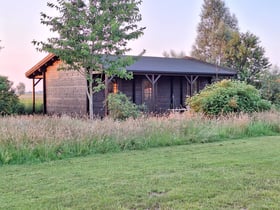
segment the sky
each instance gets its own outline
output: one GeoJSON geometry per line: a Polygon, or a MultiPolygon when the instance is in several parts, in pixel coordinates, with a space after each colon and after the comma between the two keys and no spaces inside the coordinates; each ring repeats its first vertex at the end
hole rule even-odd
{"type": "MultiPolygon", "coordinates": [[[[31,42],[32,40],[45,41],[48,37],[52,37],[52,34],[46,26],[40,23],[40,12],[44,12],[48,14],[54,14],[52,10],[47,7],[47,2],[52,0],[26,0],[10,1],[0,0],[0,46],[4,47],[0,52],[0,76],[8,76],[9,80],[14,82],[15,87],[20,82],[25,83],[27,92],[32,89],[32,80],[26,78],[25,73],[43,58],[48,54],[46,53],[38,52],[31,42]]],[[[144,48],[146,51],[146,56],[163,56],[163,51],[169,51],[172,49],[178,52],[184,51],[189,56],[196,37],[196,32],[197,26],[200,20],[200,16],[203,0],[143,0],[140,10],[143,19],[139,26],[146,26],[145,34],[137,40],[130,42],[129,46],[132,48],[131,55],[138,55],[144,48]]],[[[251,32],[260,38],[260,45],[265,48],[267,56],[273,65],[280,65],[280,43],[279,39],[280,35],[280,0],[224,0],[231,13],[235,14],[238,20],[241,32],[251,32]]]]}

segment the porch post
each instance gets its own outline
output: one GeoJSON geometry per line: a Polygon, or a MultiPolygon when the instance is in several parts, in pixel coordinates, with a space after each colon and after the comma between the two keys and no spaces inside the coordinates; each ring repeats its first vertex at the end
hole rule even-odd
{"type": "Polygon", "coordinates": [[[32,113],[35,113],[35,98],[36,100],[35,95],[35,78],[33,78],[32,94],[32,105],[33,109],[32,107],[32,113]]]}
{"type": "Polygon", "coordinates": [[[174,91],[174,82],[173,77],[170,77],[170,107],[168,108],[173,109],[175,108],[174,91]]]}
{"type": "Polygon", "coordinates": [[[43,113],[46,114],[47,114],[47,108],[46,101],[47,103],[46,90],[46,70],[44,70],[43,73],[43,113]]]}
{"type": "Polygon", "coordinates": [[[182,98],[185,97],[183,95],[183,86],[182,77],[180,77],[180,106],[183,107],[184,107],[184,100],[186,100],[182,98]]]}
{"type": "Polygon", "coordinates": [[[199,77],[199,76],[190,75],[190,77],[186,75],[185,76],[186,79],[190,85],[190,96],[193,96],[193,86],[195,82],[196,82],[199,77]]]}
{"type": "Polygon", "coordinates": [[[36,92],[35,88],[39,82],[40,82],[42,78],[39,78],[36,82],[35,79],[36,79],[34,76],[33,80],[32,95],[32,113],[35,113],[36,109],[36,92]]]}
{"type": "Polygon", "coordinates": [[[152,97],[153,107],[153,111],[157,110],[156,109],[156,103],[155,105],[156,101],[155,88],[155,86],[157,82],[161,76],[162,75],[157,75],[155,78],[155,74],[153,74],[150,76],[147,74],[145,74],[146,78],[151,82],[152,86],[152,97]]]}

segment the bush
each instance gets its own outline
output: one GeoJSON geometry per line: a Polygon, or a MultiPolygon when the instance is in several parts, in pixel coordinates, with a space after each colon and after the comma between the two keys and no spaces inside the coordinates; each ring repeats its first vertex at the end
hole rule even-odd
{"type": "Polygon", "coordinates": [[[277,66],[265,72],[264,73],[261,84],[260,83],[261,89],[261,94],[264,99],[271,101],[274,106],[279,109],[280,107],[280,70],[277,66]]]}
{"type": "Polygon", "coordinates": [[[7,79],[9,78],[2,76],[0,76],[0,115],[7,115],[11,114],[20,113],[22,112],[24,108],[22,104],[20,104],[18,96],[16,95],[14,90],[12,88],[12,82],[7,79]]]}
{"type": "Polygon", "coordinates": [[[249,113],[263,111],[271,109],[271,103],[268,101],[262,99],[257,89],[251,85],[247,85],[245,82],[227,80],[223,80],[207,87],[198,94],[188,99],[187,99],[186,103],[190,106],[190,108],[196,112],[201,112],[208,115],[217,115],[231,113],[249,113]]]}
{"type": "Polygon", "coordinates": [[[136,118],[137,117],[140,115],[140,111],[139,107],[130,101],[130,100],[125,94],[121,93],[116,93],[118,94],[109,94],[107,101],[108,103],[109,117],[110,115],[113,119],[124,120],[130,117],[136,118]]]}

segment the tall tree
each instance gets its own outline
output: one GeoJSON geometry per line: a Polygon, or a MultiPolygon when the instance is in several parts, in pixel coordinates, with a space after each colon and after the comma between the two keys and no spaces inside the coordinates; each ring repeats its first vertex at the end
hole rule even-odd
{"type": "Polygon", "coordinates": [[[49,38],[46,42],[38,41],[33,41],[38,50],[50,52],[58,56],[64,62],[63,70],[75,70],[80,72],[88,81],[88,88],[87,95],[89,102],[89,110],[90,118],[93,119],[93,93],[101,90],[106,87],[106,82],[108,77],[115,76],[122,78],[133,78],[124,68],[134,62],[131,57],[122,56],[131,50],[127,46],[129,40],[137,39],[143,34],[144,28],[137,25],[142,18],[138,7],[143,0],[58,0],[56,3],[47,3],[48,7],[56,9],[60,15],[52,17],[44,13],[41,13],[41,23],[49,27],[51,31],[57,33],[58,37],[49,38]],[[105,75],[105,77],[92,77],[95,72],[105,75]]]}
{"type": "Polygon", "coordinates": [[[265,52],[264,48],[260,46],[260,42],[259,38],[255,35],[249,32],[243,33],[238,33],[236,32],[228,43],[225,52],[225,61],[224,65],[233,69],[237,70],[239,80],[244,81],[250,84],[257,86],[262,77],[265,72],[270,66],[269,58],[265,57],[265,52]]]}
{"type": "Polygon", "coordinates": [[[197,29],[197,37],[191,53],[192,56],[200,60],[208,62],[215,64],[223,63],[225,59],[223,55],[227,44],[231,37],[232,32],[238,31],[238,22],[236,17],[230,13],[228,8],[222,0],[204,0],[204,2],[200,16],[201,19],[197,29]]]}

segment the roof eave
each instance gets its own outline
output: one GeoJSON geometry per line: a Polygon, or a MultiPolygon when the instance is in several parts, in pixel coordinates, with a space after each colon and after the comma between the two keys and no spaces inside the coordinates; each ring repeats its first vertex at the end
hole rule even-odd
{"type": "Polygon", "coordinates": [[[170,75],[179,75],[177,76],[184,75],[191,75],[208,76],[216,76],[214,75],[223,76],[236,76],[237,73],[235,72],[218,73],[210,72],[173,72],[175,71],[171,72],[155,71],[150,71],[134,70],[128,70],[129,72],[133,72],[135,74],[153,74],[170,75]]]}
{"type": "Polygon", "coordinates": [[[43,71],[41,70],[44,68],[49,64],[47,63],[53,62],[59,59],[58,58],[56,55],[55,55],[51,53],[49,54],[39,62],[35,65],[29,70],[25,73],[25,76],[30,79],[35,78],[35,79],[40,77],[41,76],[43,71]]]}

